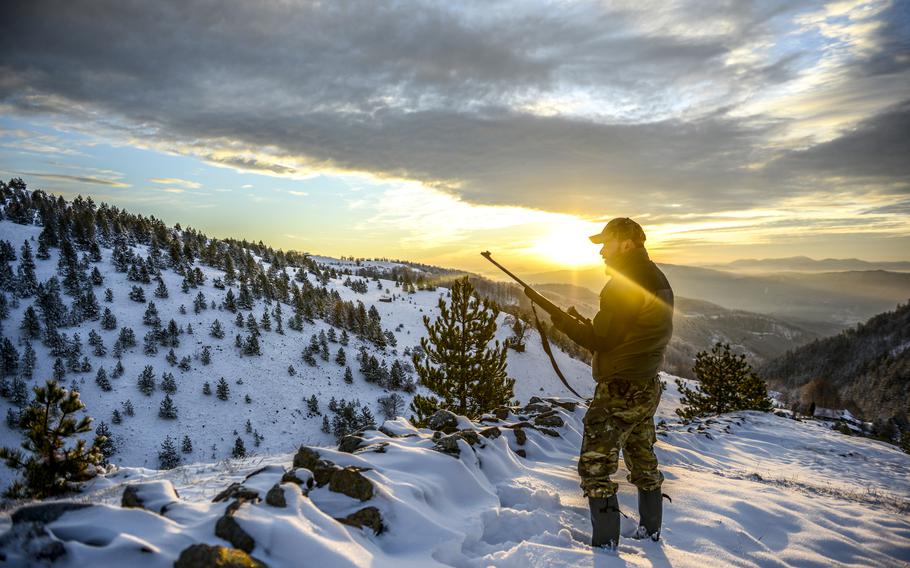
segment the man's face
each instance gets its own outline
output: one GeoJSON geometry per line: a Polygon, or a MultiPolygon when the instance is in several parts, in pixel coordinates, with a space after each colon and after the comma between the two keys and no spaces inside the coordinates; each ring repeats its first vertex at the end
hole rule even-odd
{"type": "Polygon", "coordinates": [[[614,237],[608,237],[603,243],[600,254],[603,259],[606,266],[610,266],[617,261],[620,257],[634,246],[630,239],[626,239],[622,241],[619,240],[614,237]]]}

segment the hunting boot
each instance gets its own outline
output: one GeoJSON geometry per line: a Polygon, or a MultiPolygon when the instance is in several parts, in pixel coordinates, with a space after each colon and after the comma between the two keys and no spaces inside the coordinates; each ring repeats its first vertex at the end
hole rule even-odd
{"type": "Polygon", "coordinates": [[[639,513],[640,517],[639,525],[634,538],[641,539],[649,537],[654,541],[659,541],[662,519],[662,494],[660,488],[652,490],[646,491],[639,488],[638,493],[639,513]]]}
{"type": "Polygon", "coordinates": [[[599,547],[606,547],[615,550],[618,545],[620,534],[620,511],[616,494],[607,498],[589,497],[589,504],[591,513],[592,531],[592,546],[599,547]]]}

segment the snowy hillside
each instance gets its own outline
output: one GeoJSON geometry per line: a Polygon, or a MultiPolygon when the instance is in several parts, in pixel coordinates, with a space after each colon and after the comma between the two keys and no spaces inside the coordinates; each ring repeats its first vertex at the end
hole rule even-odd
{"type": "MultiPolygon", "coordinates": [[[[0,543],[9,565],[25,565],[38,554],[56,558],[58,565],[187,566],[221,547],[242,549],[268,566],[620,566],[906,566],[910,560],[910,457],[883,443],[844,436],[818,425],[755,412],[736,413],[684,427],[673,417],[679,398],[671,376],[662,376],[668,384],[657,418],[664,421],[656,448],[666,479],[663,489],[674,501],[665,506],[662,543],[623,538],[618,552],[594,551],[585,544],[590,528],[575,469],[585,407],[570,400],[542,401],[473,424],[463,419],[456,424],[462,432],[443,434],[413,427],[404,420],[391,421],[360,439],[346,439],[345,451],[324,447],[230,463],[196,464],[165,472],[130,467],[95,481],[68,513],[53,503],[44,509],[20,510],[0,543]]],[[[621,482],[624,535],[634,531],[636,511],[634,487],[621,482]]],[[[220,550],[244,557],[239,550],[220,550]]]]}
{"type": "MultiPolygon", "coordinates": [[[[243,356],[234,343],[235,334],[247,335],[247,329],[235,326],[236,314],[223,307],[229,289],[236,297],[238,286],[217,289],[213,284],[224,272],[198,262],[193,265],[205,275],[206,281],[185,293],[181,291],[182,276],[169,268],[160,271],[169,296],[161,299],[153,294],[158,284],[134,282],[112,265],[112,248],[101,247],[101,261],[88,266],[98,268],[105,281],[94,288],[101,310],[109,307],[116,318],[116,328],[105,331],[97,319],[60,329],[70,338],[79,333],[82,353],[92,367],[88,372],[67,372],[60,382],[65,386],[76,385],[95,425],[106,421],[119,448],[110,460],[112,464],[158,468],[158,450],[167,435],[179,444],[185,435],[190,437],[194,451],[182,455],[183,462],[214,461],[230,457],[237,437],[243,438],[248,454],[263,456],[295,450],[300,444],[334,444],[334,435],[322,432],[323,416],[333,417],[327,407],[331,399],[353,401],[368,405],[379,423],[383,417],[375,401],[389,391],[368,381],[358,370],[357,355],[361,347],[389,367],[396,360],[409,361],[406,351],[418,345],[425,332],[422,316],[436,317],[438,298],[448,290],[404,292],[390,280],[380,280],[382,290],[370,278],[363,294],[343,284],[346,274],[327,280],[325,287],[345,300],[377,308],[382,329],[393,333],[398,345],[381,348],[352,334],[349,346],[329,341],[329,361],[314,357],[316,367],[305,363],[302,355],[313,335],[328,334],[332,327],[322,319],[305,322],[301,331],[290,330],[287,321],[294,311],[283,303],[284,333],[279,335],[273,310],[278,302],[253,301],[252,310],[237,310],[246,320],[251,314],[258,322],[268,310],[273,330],[260,329],[261,356],[243,356]],[[193,334],[182,333],[174,352],[178,361],[188,356],[188,371],[166,361],[169,349],[161,346],[153,356],[143,352],[143,337],[151,327],[142,322],[149,302],[153,302],[163,326],[173,319],[182,330],[192,325],[193,334]],[[158,410],[165,394],[159,386],[166,372],[173,375],[178,389],[171,397],[177,409],[177,419],[160,419],[158,410]],[[112,378],[117,359],[111,354],[121,328],[131,327],[138,343],[122,353],[123,376],[112,378]],[[153,366],[156,388],[148,397],[140,392],[136,381],[147,365],[153,366]],[[231,389],[227,401],[202,392],[207,381],[214,392],[221,376],[231,389]],[[92,330],[99,334],[108,352],[96,357],[87,341],[92,330]],[[334,362],[338,350],[343,348],[354,378],[350,385],[343,380],[345,367],[334,362]],[[99,367],[105,367],[112,390],[105,392],[94,381],[99,367]],[[144,289],[146,301],[136,302],[127,297],[134,285],[144,289]],[[223,339],[212,337],[209,329],[217,318],[224,331],[223,339]],[[208,307],[195,314],[194,299],[202,292],[208,307]],[[321,415],[310,413],[306,400],[315,394],[321,415]],[[205,345],[211,348],[211,364],[205,365],[200,358],[205,345]],[[130,400],[135,416],[125,416],[122,403],[130,400]],[[110,422],[114,409],[122,413],[122,424],[110,422]],[[104,302],[104,289],[113,291],[113,302],[104,302]],[[382,297],[395,297],[393,302],[378,301],[382,297]],[[288,366],[294,366],[296,375],[289,375],[288,366]],[[248,419],[253,432],[245,431],[248,419]],[[257,447],[254,433],[262,438],[257,447]]],[[[524,354],[509,350],[508,374],[516,380],[515,397],[522,402],[534,395],[564,396],[569,394],[556,377],[534,331],[529,331],[524,354]]],[[[571,384],[582,394],[593,392],[589,367],[555,349],[557,360],[571,384]]],[[[9,241],[17,254],[26,240],[35,252],[41,227],[1,221],[0,240],[9,241]]],[[[11,308],[1,330],[22,353],[20,322],[35,298],[25,298],[11,308]]],[[[40,340],[30,342],[38,355],[32,379],[25,382],[29,390],[52,376],[55,358],[40,340]]],[[[314,256],[319,266],[345,272],[372,267],[385,272],[399,265],[388,262],[352,262],[314,256]]],[[[60,249],[51,247],[47,260],[36,260],[36,280],[43,283],[53,276],[62,279],[57,270],[60,249]]],[[[0,446],[19,447],[20,432],[0,424],[0,446]]],[[[498,337],[501,341],[512,335],[501,314],[498,337]]],[[[0,485],[7,486],[13,473],[0,465],[0,485]]],[[[149,256],[147,245],[130,246],[140,260],[149,256]]],[[[13,403],[0,398],[0,416],[5,416],[13,403]]],[[[404,399],[404,415],[412,394],[398,392],[404,399]]],[[[285,268],[290,278],[297,278],[296,268],[285,268]]],[[[22,259],[10,263],[13,274],[22,259]]],[[[316,282],[316,274],[306,274],[309,281],[316,282]]],[[[73,299],[63,294],[64,303],[73,299]]]]}

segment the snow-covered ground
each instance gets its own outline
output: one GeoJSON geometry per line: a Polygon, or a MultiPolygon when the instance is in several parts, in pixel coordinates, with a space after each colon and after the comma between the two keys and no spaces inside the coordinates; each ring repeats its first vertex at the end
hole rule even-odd
{"type": "MultiPolygon", "coordinates": [[[[360,466],[375,492],[365,503],[322,487],[305,494],[292,483],[280,484],[287,506],[279,508],[264,501],[244,503],[232,517],[254,542],[250,555],[272,566],[640,566],[902,566],[910,562],[909,479],[910,457],[891,446],[866,439],[847,437],[818,425],[755,412],[734,413],[688,429],[671,418],[679,397],[671,379],[658,414],[669,422],[656,446],[666,480],[663,489],[674,501],[665,505],[663,540],[659,543],[623,538],[618,553],[590,549],[585,543],[589,533],[587,505],[578,487],[576,468],[584,405],[572,411],[554,406],[555,413],[564,421],[557,438],[527,427],[524,445],[507,426],[522,420],[516,413],[475,427],[499,426],[502,435],[470,446],[461,440],[457,457],[434,450],[430,430],[415,430],[404,420],[386,423],[384,430],[398,437],[374,431],[365,436],[368,447],[353,454],[319,447],[319,456],[341,466],[360,466]],[[335,520],[366,506],[375,507],[381,515],[384,532],[345,526],[335,520]],[[515,454],[524,448],[527,458],[515,454]]],[[[214,533],[230,501],[211,503],[214,496],[235,481],[264,496],[292,466],[294,453],[229,463],[192,465],[165,472],[130,467],[93,482],[81,500],[96,506],[68,513],[46,526],[50,534],[63,541],[66,553],[57,560],[60,566],[108,565],[171,566],[183,550],[197,542],[230,546],[214,533]],[[174,499],[163,514],[119,507],[125,485],[163,480],[172,482],[179,500],[154,486],[142,486],[155,510],[174,499]],[[244,480],[265,465],[271,467],[244,480]]],[[[635,530],[636,489],[623,481],[620,492],[624,536],[635,530]]],[[[4,551],[14,565],[22,549],[8,544],[4,551]]],[[[297,476],[305,479],[309,473],[298,468],[297,476]]],[[[521,413],[533,422],[535,411],[521,413]]]]}
{"type": "MultiPolygon", "coordinates": [[[[353,338],[345,352],[356,377],[352,385],[342,381],[344,368],[329,360],[310,368],[300,357],[311,336],[330,329],[321,319],[304,325],[304,331],[262,332],[260,357],[240,357],[233,344],[234,314],[216,308],[193,314],[194,290],[182,294],[178,274],[163,271],[170,298],[153,298],[154,283],[143,287],[165,323],[172,318],[195,329],[194,335],[182,335],[177,357],[191,356],[192,368],[185,373],[165,363],[166,348],[150,358],[141,349],[144,305],[126,298],[132,282],[110,268],[110,249],[103,249],[105,285],[95,289],[102,307],[111,306],[121,326],[133,327],[140,345],[123,355],[124,377],[112,380],[113,392],[102,392],[93,382],[98,365],[113,369],[112,356],[94,357],[85,342],[91,329],[98,331],[110,351],[117,333],[92,322],[60,331],[79,334],[94,370],[65,376],[65,386],[75,377],[90,415],[110,423],[111,412],[130,398],[137,414],[111,427],[121,449],[111,460],[119,468],[93,481],[77,500],[95,506],[67,513],[47,525],[45,541],[28,540],[19,528],[0,536],[0,549],[9,565],[29,564],[25,556],[51,541],[63,542],[59,565],[171,566],[183,550],[195,543],[230,545],[214,533],[231,500],[212,504],[212,498],[235,481],[265,496],[291,466],[300,445],[317,446],[321,457],[341,466],[361,466],[375,493],[363,503],[320,486],[305,494],[291,482],[279,485],[287,506],[278,508],[264,501],[243,503],[232,518],[256,542],[251,554],[271,566],[622,566],[901,566],[910,564],[910,457],[887,444],[842,435],[819,424],[752,412],[731,414],[697,424],[681,425],[673,412],[680,400],[671,376],[658,413],[658,451],[672,503],[665,506],[665,527],[661,544],[624,539],[617,554],[591,550],[585,543],[589,529],[587,506],[578,487],[576,467],[584,405],[572,411],[557,406],[554,411],[564,422],[557,438],[525,426],[526,443],[508,426],[522,421],[514,412],[502,422],[489,421],[475,428],[500,425],[502,435],[470,446],[462,440],[457,458],[435,450],[430,430],[415,431],[404,419],[386,423],[386,431],[408,436],[391,437],[373,430],[366,436],[373,449],[353,454],[335,450],[333,437],[320,431],[322,416],[308,417],[305,400],[315,393],[323,413],[330,398],[360,399],[380,417],[375,401],[387,391],[364,381],[354,359],[361,342],[353,338]],[[165,370],[177,377],[177,420],[159,419],[160,389],[149,398],[137,391],[136,378],[147,363],[155,366],[157,381],[165,370]],[[163,514],[119,507],[125,485],[168,480],[180,496],[172,498],[164,485],[140,485],[140,492],[161,502],[177,499],[163,514]],[[175,471],[156,471],[158,449],[165,436],[191,436],[194,450],[175,471]],[[380,535],[336,521],[366,506],[376,507],[386,528],[380,535]],[[228,402],[202,394],[202,384],[224,376],[232,390],[228,402]],[[244,438],[253,456],[243,460],[227,460],[236,435],[244,438]],[[247,419],[265,439],[255,448],[243,425],[247,419]],[[225,328],[225,339],[217,340],[207,332],[216,317],[225,328]],[[206,367],[198,358],[204,344],[213,347],[213,362],[206,367]],[[114,303],[103,302],[103,289],[114,290],[114,303]],[[265,466],[271,467],[245,481],[246,476],[265,466]],[[298,370],[294,377],[286,372],[290,363],[298,370]]],[[[380,311],[383,329],[396,330],[397,349],[367,349],[390,364],[424,335],[423,315],[435,316],[442,289],[402,295],[388,279],[360,295],[342,284],[344,276],[327,284],[347,300],[360,300],[380,311]],[[378,299],[390,293],[400,297],[389,304],[378,299]]],[[[534,332],[529,330],[524,353],[508,352],[508,372],[516,381],[515,397],[524,404],[534,396],[567,398],[569,394],[555,376],[534,332]]],[[[554,349],[567,380],[584,396],[592,394],[590,368],[554,349]]],[[[11,240],[17,252],[24,239],[36,239],[40,229],[0,221],[0,239],[11,240]]],[[[625,534],[633,530],[637,519],[635,488],[623,482],[620,494],[625,534]]],[[[2,330],[19,348],[18,325],[31,298],[11,308],[2,330]]],[[[53,361],[43,344],[34,342],[39,357],[33,384],[49,376],[53,361]]],[[[201,289],[209,301],[221,302],[225,293],[211,286],[220,271],[200,266],[208,279],[201,289]]],[[[48,261],[37,261],[40,282],[55,274],[57,252],[48,261]]],[[[0,425],[0,445],[18,446],[20,433],[0,425]]],[[[317,256],[319,262],[340,267],[352,263],[317,256]]],[[[6,486],[13,473],[0,467],[0,482],[6,486]]],[[[13,524],[8,514],[0,516],[0,531],[13,524]]],[[[259,319],[266,306],[260,301],[251,312],[259,319]]],[[[378,260],[367,264],[388,269],[395,264],[378,260]]],[[[512,334],[500,324],[500,341],[512,334]]],[[[5,414],[10,402],[1,400],[0,411],[5,414]]]]}

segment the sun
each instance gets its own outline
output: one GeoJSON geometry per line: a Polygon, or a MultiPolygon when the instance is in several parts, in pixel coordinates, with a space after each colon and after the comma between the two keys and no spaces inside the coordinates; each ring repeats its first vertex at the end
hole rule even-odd
{"type": "Polygon", "coordinates": [[[548,263],[555,264],[574,269],[597,266],[602,262],[599,256],[599,246],[591,243],[588,236],[597,232],[597,228],[592,228],[591,224],[576,222],[572,223],[561,223],[549,232],[534,240],[526,252],[548,263]]]}

